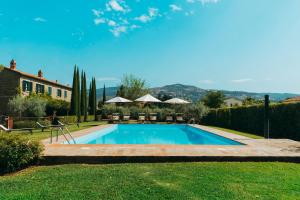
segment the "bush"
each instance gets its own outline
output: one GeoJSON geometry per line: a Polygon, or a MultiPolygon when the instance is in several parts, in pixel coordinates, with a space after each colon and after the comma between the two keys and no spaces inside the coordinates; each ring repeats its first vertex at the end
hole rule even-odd
{"type": "Polygon", "coordinates": [[[49,99],[46,105],[46,114],[49,116],[53,115],[54,111],[56,111],[56,114],[59,116],[65,116],[67,115],[70,108],[70,103],[62,100],[49,99]]]}
{"type": "MultiPolygon", "coordinates": [[[[38,122],[34,120],[23,120],[21,121],[14,121],[13,126],[14,129],[29,128],[39,128],[39,127],[36,122],[38,122]]],[[[51,122],[47,120],[38,120],[39,124],[40,123],[45,126],[47,126],[51,125],[51,122]]]]}
{"type": "MultiPolygon", "coordinates": [[[[257,135],[264,136],[264,106],[260,105],[258,106],[242,107],[221,109],[211,110],[206,117],[202,119],[203,124],[208,125],[216,126],[252,133],[257,135]]],[[[300,103],[296,104],[278,104],[270,105],[270,138],[287,138],[300,141],[300,103]]]]}
{"type": "Polygon", "coordinates": [[[19,135],[11,134],[0,134],[0,172],[1,174],[15,171],[35,163],[40,159],[41,154],[42,150],[43,150],[41,145],[37,142],[29,140],[19,135]]]}

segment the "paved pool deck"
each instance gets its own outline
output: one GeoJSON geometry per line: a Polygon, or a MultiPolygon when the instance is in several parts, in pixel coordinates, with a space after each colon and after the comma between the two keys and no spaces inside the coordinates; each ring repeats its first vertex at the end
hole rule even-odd
{"type": "MultiPolygon", "coordinates": [[[[211,145],[123,145],[89,144],[62,144],[65,140],[64,136],[59,136],[57,141],[53,138],[54,143],[50,145],[50,138],[42,141],[44,145],[45,149],[43,153],[45,159],[42,163],[49,164],[84,163],[112,163],[135,162],[178,162],[201,161],[267,161],[290,162],[295,162],[300,163],[300,142],[286,139],[254,139],[226,132],[209,127],[198,125],[190,125],[239,142],[246,145],[229,146],[211,145]]],[[[102,125],[71,133],[73,137],[76,138],[113,125],[102,125]]]]}

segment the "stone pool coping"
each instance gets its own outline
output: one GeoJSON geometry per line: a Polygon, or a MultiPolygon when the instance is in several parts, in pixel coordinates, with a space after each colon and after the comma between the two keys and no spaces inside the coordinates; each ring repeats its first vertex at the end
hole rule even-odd
{"type": "MultiPolygon", "coordinates": [[[[246,145],[229,145],[225,146],[221,145],[125,145],[91,144],[62,144],[65,140],[63,136],[58,136],[58,142],[54,144],[49,144],[50,139],[43,140],[42,142],[45,148],[43,155],[45,164],[83,163],[109,163],[132,162],[173,162],[196,161],[273,161],[296,162],[300,162],[300,142],[286,139],[254,139],[243,136],[230,133],[205,126],[199,125],[189,125],[236,141],[237,141],[246,145]]],[[[102,125],[78,131],[72,133],[72,137],[76,138],[107,127],[112,126],[113,125],[102,125]]],[[[56,141],[54,137],[52,141],[56,141]]]]}

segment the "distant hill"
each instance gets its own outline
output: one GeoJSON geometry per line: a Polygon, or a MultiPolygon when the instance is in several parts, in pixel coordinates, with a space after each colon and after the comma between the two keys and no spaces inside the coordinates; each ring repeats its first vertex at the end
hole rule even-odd
{"type": "MultiPolygon", "coordinates": [[[[200,99],[205,95],[208,90],[202,89],[195,86],[186,85],[180,84],[173,84],[171,85],[167,85],[162,87],[158,87],[152,88],[150,90],[152,95],[157,96],[159,95],[157,94],[164,94],[169,95],[174,97],[178,97],[193,101],[196,101],[200,99]]],[[[243,100],[246,97],[252,97],[256,99],[263,99],[266,93],[257,93],[241,91],[231,91],[221,90],[225,95],[227,97],[232,97],[243,100]]],[[[299,94],[283,93],[267,93],[270,95],[270,99],[273,101],[281,101],[286,99],[289,98],[300,96],[299,94]]],[[[107,98],[114,97],[116,94],[118,88],[116,87],[108,87],[110,88],[106,88],[106,92],[107,98]]],[[[97,89],[97,98],[98,100],[102,99],[102,97],[103,89],[97,89]]]]}

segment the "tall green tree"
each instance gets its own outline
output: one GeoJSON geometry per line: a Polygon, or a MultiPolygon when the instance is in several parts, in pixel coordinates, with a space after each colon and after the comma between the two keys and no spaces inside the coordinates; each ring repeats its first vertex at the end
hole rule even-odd
{"type": "Polygon", "coordinates": [[[76,104],[77,108],[76,111],[77,121],[80,122],[81,116],[81,108],[80,110],[81,102],[80,87],[80,76],[79,69],[77,66],[76,78],[77,84],[76,84],[77,100],[77,106],[76,104]]]}
{"type": "Polygon", "coordinates": [[[86,75],[84,71],[83,78],[83,83],[82,81],[83,87],[83,97],[84,101],[83,108],[84,121],[87,121],[87,106],[88,108],[87,101],[87,94],[86,79],[86,75]]]}
{"type": "Polygon", "coordinates": [[[89,115],[92,115],[92,106],[93,102],[91,101],[93,101],[92,98],[93,100],[92,95],[92,82],[90,82],[89,89],[88,104],[88,109],[89,115]]]}
{"type": "Polygon", "coordinates": [[[87,102],[86,97],[87,99],[86,94],[86,85],[85,78],[85,74],[82,70],[81,75],[81,89],[80,93],[81,91],[80,105],[81,115],[85,116],[84,117],[84,121],[86,121],[86,100],[87,102]]]}
{"type": "Polygon", "coordinates": [[[102,97],[103,97],[102,101],[103,105],[105,104],[106,100],[106,90],[105,83],[103,89],[103,93],[102,97]]]}
{"type": "Polygon", "coordinates": [[[204,105],[210,108],[219,108],[224,104],[225,96],[223,92],[219,91],[208,91],[206,95],[203,97],[201,101],[205,104],[204,105]]]}
{"type": "Polygon", "coordinates": [[[123,80],[122,78],[121,86],[122,84],[124,88],[123,89],[124,96],[122,96],[122,97],[133,100],[139,97],[148,93],[149,91],[149,90],[146,85],[146,81],[140,78],[136,77],[132,75],[124,75],[123,80]]]}
{"type": "Polygon", "coordinates": [[[92,94],[93,98],[93,113],[95,116],[95,121],[96,119],[96,115],[97,103],[96,88],[96,81],[94,77],[93,82],[93,96],[92,94]]]}
{"type": "Polygon", "coordinates": [[[70,114],[72,115],[76,115],[77,113],[77,106],[78,102],[77,104],[78,99],[77,86],[77,67],[75,64],[74,69],[73,77],[72,90],[71,99],[70,110],[70,114]]]}
{"type": "Polygon", "coordinates": [[[117,91],[116,96],[119,97],[125,97],[125,90],[123,85],[121,85],[117,91]]]}

